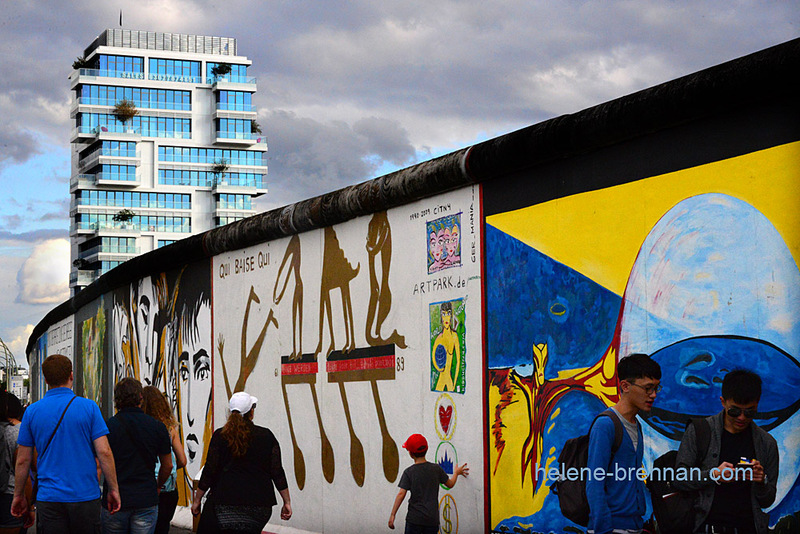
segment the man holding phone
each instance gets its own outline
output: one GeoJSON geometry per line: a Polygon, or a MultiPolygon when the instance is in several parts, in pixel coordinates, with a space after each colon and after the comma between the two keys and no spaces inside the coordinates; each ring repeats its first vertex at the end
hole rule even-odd
{"type": "Polygon", "coordinates": [[[698,490],[695,506],[695,533],[744,534],[767,534],[769,515],[762,510],[775,501],[779,454],[776,440],[767,432],[754,423],[762,388],[761,378],[751,371],[735,370],[728,373],[723,380],[721,394],[722,412],[707,418],[711,432],[708,451],[698,451],[694,424],[688,427],[682,439],[677,458],[677,467],[689,471],[702,458],[700,480],[674,481],[675,488],[683,490],[698,490]]]}

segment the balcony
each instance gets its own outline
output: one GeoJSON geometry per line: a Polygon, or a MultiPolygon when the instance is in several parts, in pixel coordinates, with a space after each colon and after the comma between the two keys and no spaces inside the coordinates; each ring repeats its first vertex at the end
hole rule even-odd
{"type": "Polygon", "coordinates": [[[144,72],[131,72],[111,70],[89,69],[79,69],[78,73],[78,77],[91,79],[100,78],[118,78],[136,80],[144,80],[145,76],[144,72]]]}
{"type": "Polygon", "coordinates": [[[140,229],[130,222],[100,221],[89,222],[82,221],[78,222],[72,222],[70,235],[81,234],[97,235],[104,234],[109,234],[116,235],[123,234],[131,236],[137,236],[141,233],[140,229]]]}
{"type": "Polygon", "coordinates": [[[246,76],[235,76],[227,75],[223,77],[210,77],[206,79],[207,83],[212,84],[212,91],[223,90],[256,91],[257,79],[258,78],[246,76]]]}
{"type": "Polygon", "coordinates": [[[89,263],[93,263],[99,261],[126,261],[140,254],[140,248],[133,246],[107,246],[99,245],[81,254],[81,258],[89,263]]]}
{"type": "Polygon", "coordinates": [[[256,106],[249,104],[223,103],[216,103],[214,118],[218,119],[221,118],[237,118],[255,120],[256,116],[256,106]]]}
{"type": "Polygon", "coordinates": [[[250,145],[256,144],[267,145],[267,137],[263,134],[225,131],[217,131],[215,143],[220,144],[227,144],[250,145]]]}
{"type": "Polygon", "coordinates": [[[90,169],[96,165],[105,163],[109,164],[132,165],[140,165],[138,150],[119,149],[99,148],[90,154],[78,160],[78,169],[90,169]]]}
{"type": "MultiPolygon", "coordinates": [[[[70,109],[70,117],[74,118],[79,111],[86,112],[91,112],[108,113],[110,108],[114,106],[118,103],[118,99],[80,97],[73,100],[70,109]]],[[[190,103],[183,103],[134,100],[134,104],[141,110],[160,110],[184,112],[191,112],[192,108],[190,103]]]]}
{"type": "Polygon", "coordinates": [[[70,287],[79,286],[84,287],[89,285],[95,281],[98,277],[98,272],[94,270],[78,270],[70,272],[70,276],[69,283],[70,287]]]}

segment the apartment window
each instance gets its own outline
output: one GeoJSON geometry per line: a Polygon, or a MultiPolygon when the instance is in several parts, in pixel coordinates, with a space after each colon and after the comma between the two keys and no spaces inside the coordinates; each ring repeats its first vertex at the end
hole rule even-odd
{"type": "Polygon", "coordinates": [[[217,99],[218,104],[217,108],[221,110],[244,111],[252,111],[252,94],[248,92],[236,91],[219,91],[217,99]]]}
{"type": "Polygon", "coordinates": [[[200,72],[200,61],[195,61],[153,58],[149,59],[149,79],[178,82],[197,83],[202,83],[202,78],[200,72]]]}
{"type": "Polygon", "coordinates": [[[129,87],[122,87],[99,85],[81,85],[80,92],[81,103],[87,105],[107,105],[112,106],[123,99],[132,100],[137,107],[142,108],[176,110],[191,111],[191,91],[185,91],[165,89],[153,89],[129,87]]]}

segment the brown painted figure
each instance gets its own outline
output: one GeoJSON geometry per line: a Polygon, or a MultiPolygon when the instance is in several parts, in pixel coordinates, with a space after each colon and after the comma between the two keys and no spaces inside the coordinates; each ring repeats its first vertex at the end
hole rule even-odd
{"type": "Polygon", "coordinates": [[[341,351],[345,353],[356,348],[354,331],[352,307],[349,284],[358,275],[360,264],[353,268],[340,246],[335,230],[331,227],[325,227],[324,232],[324,242],[320,297],[319,332],[319,343],[314,353],[317,358],[322,351],[323,339],[324,320],[326,315],[329,328],[330,344],[325,353],[326,355],[335,350],[335,345],[333,325],[331,314],[330,292],[339,287],[342,297],[342,306],[345,328],[345,342],[341,351]]]}
{"type": "Polygon", "coordinates": [[[297,360],[302,354],[303,294],[303,284],[300,274],[301,251],[300,244],[300,239],[298,235],[294,235],[288,245],[277,276],[273,292],[273,300],[276,305],[280,304],[292,275],[294,275],[295,284],[292,299],[293,349],[289,360],[297,360]],[[282,279],[283,283],[279,294],[278,289],[282,279]]]}
{"type": "Polygon", "coordinates": [[[391,231],[386,210],[374,214],[368,226],[368,232],[366,242],[366,248],[369,258],[370,296],[367,310],[366,333],[366,340],[372,347],[392,343],[401,348],[406,348],[404,337],[395,330],[386,340],[380,337],[381,328],[391,309],[392,297],[388,282],[392,251],[392,244],[391,231]],[[377,275],[378,256],[380,256],[380,263],[381,277],[379,282],[377,275]]]}

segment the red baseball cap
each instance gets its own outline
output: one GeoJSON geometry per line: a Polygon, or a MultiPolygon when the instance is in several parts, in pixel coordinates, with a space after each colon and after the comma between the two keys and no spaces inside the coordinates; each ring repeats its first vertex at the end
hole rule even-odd
{"type": "Polygon", "coordinates": [[[417,454],[426,452],[428,449],[428,444],[426,439],[423,435],[419,434],[412,434],[406,441],[402,446],[410,452],[417,454]]]}

